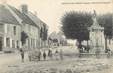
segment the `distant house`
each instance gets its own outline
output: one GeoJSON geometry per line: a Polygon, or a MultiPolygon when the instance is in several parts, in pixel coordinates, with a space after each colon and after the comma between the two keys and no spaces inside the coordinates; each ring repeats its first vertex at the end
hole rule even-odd
{"type": "Polygon", "coordinates": [[[54,46],[58,46],[58,42],[56,34],[56,32],[52,32],[49,36],[48,39],[49,45],[50,47],[54,46]]]}
{"type": "MultiPolygon", "coordinates": [[[[47,32],[45,31],[42,33],[41,30],[45,30],[45,29],[48,30],[46,23],[45,26],[46,24],[45,28],[42,28],[44,22],[43,22],[39,19],[38,18],[38,17],[29,11],[28,12],[28,8],[27,5],[22,5],[20,9],[16,9],[15,7],[5,4],[1,4],[0,7],[0,51],[11,50],[9,51],[14,50],[16,50],[17,46],[20,47],[22,47],[21,38],[21,32],[24,31],[28,36],[26,43],[24,47],[28,49],[33,49],[40,48],[41,46],[40,44],[41,40],[39,40],[43,37],[40,37],[40,32],[41,34],[45,34],[43,33],[47,34],[47,32]]],[[[46,38],[45,40],[47,40],[46,38]]]]}
{"type": "Polygon", "coordinates": [[[49,35],[48,39],[49,37],[48,41],[49,39],[49,45],[52,46],[65,46],[67,43],[67,41],[64,35],[62,34],[64,33],[58,32],[60,33],[53,32],[49,35]]]}

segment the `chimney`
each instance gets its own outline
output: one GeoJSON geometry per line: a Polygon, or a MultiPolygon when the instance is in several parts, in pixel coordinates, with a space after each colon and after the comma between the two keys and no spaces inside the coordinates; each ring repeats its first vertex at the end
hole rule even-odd
{"type": "Polygon", "coordinates": [[[28,13],[28,6],[26,4],[22,4],[24,5],[21,5],[21,12],[25,14],[28,13]]]}

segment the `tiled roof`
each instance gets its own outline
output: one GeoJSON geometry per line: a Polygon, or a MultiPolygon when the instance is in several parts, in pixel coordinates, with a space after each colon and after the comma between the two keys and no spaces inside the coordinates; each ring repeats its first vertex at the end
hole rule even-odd
{"type": "Polygon", "coordinates": [[[7,8],[5,5],[0,5],[0,22],[4,23],[15,24],[19,24],[19,23],[16,18],[12,15],[11,11],[8,9],[7,8]]]}
{"type": "Polygon", "coordinates": [[[33,13],[29,12],[27,13],[29,14],[25,14],[30,18],[31,18],[32,22],[33,20],[38,27],[39,25],[40,30],[42,27],[43,29],[45,25],[46,28],[48,28],[46,24],[35,15],[33,13]]]}
{"type": "Polygon", "coordinates": [[[38,27],[41,28],[41,22],[39,18],[38,20],[38,17],[33,14],[34,13],[28,12],[28,14],[26,14],[38,27]]]}
{"type": "Polygon", "coordinates": [[[20,18],[24,21],[21,23],[30,24],[36,26],[37,26],[26,14],[22,13],[17,9],[11,6],[9,6],[20,18]]]}
{"type": "Polygon", "coordinates": [[[25,14],[23,13],[19,10],[12,6],[8,5],[2,5],[1,3],[0,8],[0,22],[4,23],[13,24],[20,24],[24,23],[25,24],[29,24],[40,28],[44,26],[42,25],[47,25],[42,21],[37,17],[37,16],[30,12],[29,12],[25,14]]]}

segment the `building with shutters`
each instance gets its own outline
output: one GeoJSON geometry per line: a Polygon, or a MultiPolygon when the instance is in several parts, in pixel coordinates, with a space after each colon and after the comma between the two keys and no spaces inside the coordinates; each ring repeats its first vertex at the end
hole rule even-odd
{"type": "Polygon", "coordinates": [[[47,36],[48,26],[42,21],[34,14],[28,10],[28,6],[26,5],[21,5],[20,9],[18,9],[10,5],[6,4],[0,4],[0,51],[13,51],[17,49],[17,47],[21,48],[22,47],[21,36],[21,32],[24,31],[28,36],[28,38],[26,40],[26,45],[25,43],[24,48],[28,50],[29,49],[36,49],[41,47],[45,45],[42,45],[42,43],[44,43],[47,39],[46,40],[47,36]]]}

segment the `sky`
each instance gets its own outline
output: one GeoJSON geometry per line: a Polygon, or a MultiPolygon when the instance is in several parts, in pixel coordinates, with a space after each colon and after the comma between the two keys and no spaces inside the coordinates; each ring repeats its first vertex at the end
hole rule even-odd
{"type": "Polygon", "coordinates": [[[1,3],[3,3],[3,1],[17,8],[21,8],[19,7],[23,4],[27,4],[29,9],[30,12],[31,10],[34,14],[38,14],[36,15],[49,26],[49,33],[56,31],[56,32],[60,31],[61,23],[61,18],[66,12],[73,11],[82,11],[89,12],[93,13],[93,10],[96,10],[97,14],[99,14],[112,13],[113,11],[113,0],[96,0],[98,1],[94,0],[0,0],[1,3]],[[77,4],[78,1],[78,3],[83,2],[98,2],[98,4],[93,3],[87,4],[77,4]],[[101,2],[106,2],[104,3],[101,2]]]}

